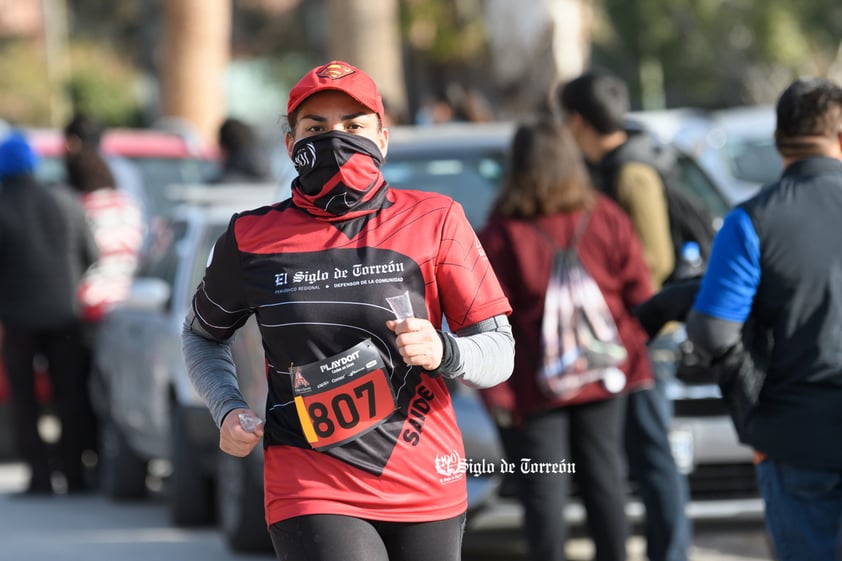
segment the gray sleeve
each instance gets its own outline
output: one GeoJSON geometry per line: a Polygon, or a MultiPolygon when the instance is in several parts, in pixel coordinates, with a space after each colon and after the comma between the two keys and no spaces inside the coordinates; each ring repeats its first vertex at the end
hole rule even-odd
{"type": "Polygon", "coordinates": [[[233,409],[249,407],[240,391],[230,345],[230,340],[221,342],[211,339],[195,321],[195,313],[191,310],[186,317],[182,333],[182,346],[184,358],[190,380],[197,392],[207,405],[212,417],[218,426],[221,426],[223,419],[233,409]]]}
{"type": "Polygon", "coordinates": [[[686,321],[686,327],[688,338],[702,354],[712,358],[720,357],[728,350],[733,347],[741,340],[743,323],[730,321],[716,318],[695,310],[691,310],[686,321]]]}
{"type": "Polygon", "coordinates": [[[471,388],[486,388],[494,386],[508,379],[512,373],[514,362],[514,340],[511,327],[505,315],[499,315],[462,329],[455,335],[445,334],[445,336],[452,337],[459,351],[460,359],[458,367],[447,376],[458,379],[471,388]]]}

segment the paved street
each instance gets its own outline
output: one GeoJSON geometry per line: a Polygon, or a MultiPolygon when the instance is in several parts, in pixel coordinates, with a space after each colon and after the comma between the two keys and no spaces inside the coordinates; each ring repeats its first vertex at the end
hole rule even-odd
{"type": "Polygon", "coordinates": [[[213,528],[183,530],[172,527],[162,501],[155,499],[138,502],[116,503],[100,495],[62,496],[39,498],[19,498],[10,494],[23,488],[25,480],[24,470],[17,464],[0,464],[0,545],[0,561],[151,561],[190,561],[261,561],[273,559],[273,556],[235,555],[227,550],[219,535],[213,528]]]}
{"type": "MultiPolygon", "coordinates": [[[[272,555],[238,555],[230,552],[214,529],[177,529],[172,526],[160,497],[153,493],[150,499],[138,502],[116,503],[98,495],[27,498],[14,497],[13,493],[22,489],[25,482],[25,472],[18,463],[0,464],[0,521],[0,561],[125,561],[271,561],[272,555]]],[[[697,531],[691,559],[695,561],[754,561],[770,559],[762,531],[754,526],[743,529],[719,529],[709,533],[697,531]]],[[[465,561],[522,561],[523,545],[509,532],[489,531],[482,534],[466,536],[465,561]]],[[[592,550],[589,541],[576,538],[569,543],[570,561],[583,561],[590,558],[592,550]]],[[[638,537],[629,540],[629,561],[643,561],[644,542],[638,537]]]]}

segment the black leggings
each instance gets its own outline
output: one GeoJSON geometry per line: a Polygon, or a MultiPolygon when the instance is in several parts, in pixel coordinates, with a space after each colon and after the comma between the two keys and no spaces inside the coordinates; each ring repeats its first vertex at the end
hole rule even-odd
{"type": "Polygon", "coordinates": [[[269,530],[278,561],[460,561],[465,514],[446,520],[416,523],[383,522],[338,515],[313,515],[297,517],[272,524],[269,530]]]}

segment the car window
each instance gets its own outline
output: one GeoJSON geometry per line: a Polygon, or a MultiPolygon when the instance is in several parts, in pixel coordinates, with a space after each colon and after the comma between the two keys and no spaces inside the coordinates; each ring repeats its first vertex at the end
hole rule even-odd
{"type": "MultiPolygon", "coordinates": [[[[148,206],[147,210],[151,215],[158,216],[164,214],[170,207],[172,202],[167,195],[167,186],[174,184],[196,184],[203,183],[209,175],[214,162],[198,158],[162,158],[140,157],[123,157],[128,161],[135,165],[143,179],[144,203],[148,206]]],[[[48,183],[62,182],[66,181],[66,171],[62,156],[42,157],[35,175],[41,180],[48,183]]]]}
{"type": "Polygon", "coordinates": [[[211,249],[217,240],[227,228],[228,223],[221,223],[209,226],[203,233],[202,237],[197,246],[193,260],[189,283],[191,291],[196,288],[203,279],[211,249]]]}
{"type": "Polygon", "coordinates": [[[178,243],[185,237],[187,230],[187,224],[184,220],[168,221],[158,220],[153,223],[153,232],[151,245],[140,266],[137,276],[158,278],[167,282],[170,286],[174,285],[179,260],[178,243]]]}
{"type": "Polygon", "coordinates": [[[194,184],[203,183],[207,175],[210,164],[206,161],[196,158],[127,158],[137,166],[144,180],[147,204],[151,205],[149,211],[154,215],[161,215],[170,207],[172,202],[168,197],[167,186],[174,184],[194,184]]]}
{"type": "Polygon", "coordinates": [[[747,139],[733,139],[727,144],[728,160],[732,174],[736,179],[762,184],[773,182],[779,178],[783,166],[781,158],[771,138],[759,138],[747,139]]]}
{"type": "Polygon", "coordinates": [[[392,187],[404,189],[415,189],[440,193],[451,197],[462,205],[469,221],[475,229],[479,229],[484,225],[490,208],[497,193],[503,172],[503,152],[480,155],[432,155],[426,158],[411,154],[399,155],[391,155],[383,167],[383,175],[392,187]]]}
{"type": "Polygon", "coordinates": [[[710,178],[699,166],[693,159],[684,154],[680,154],[677,161],[681,184],[685,187],[704,203],[705,205],[715,216],[722,217],[730,210],[730,205],[710,178]]]}

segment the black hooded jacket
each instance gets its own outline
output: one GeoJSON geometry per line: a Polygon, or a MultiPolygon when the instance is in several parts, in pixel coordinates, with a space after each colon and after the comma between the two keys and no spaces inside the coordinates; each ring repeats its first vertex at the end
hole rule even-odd
{"type": "Polygon", "coordinates": [[[28,173],[5,177],[0,184],[0,324],[37,329],[60,328],[79,318],[80,310],[77,295],[78,284],[83,273],[98,258],[98,251],[86,221],[85,214],[77,196],[64,185],[44,186],[28,173]]]}

